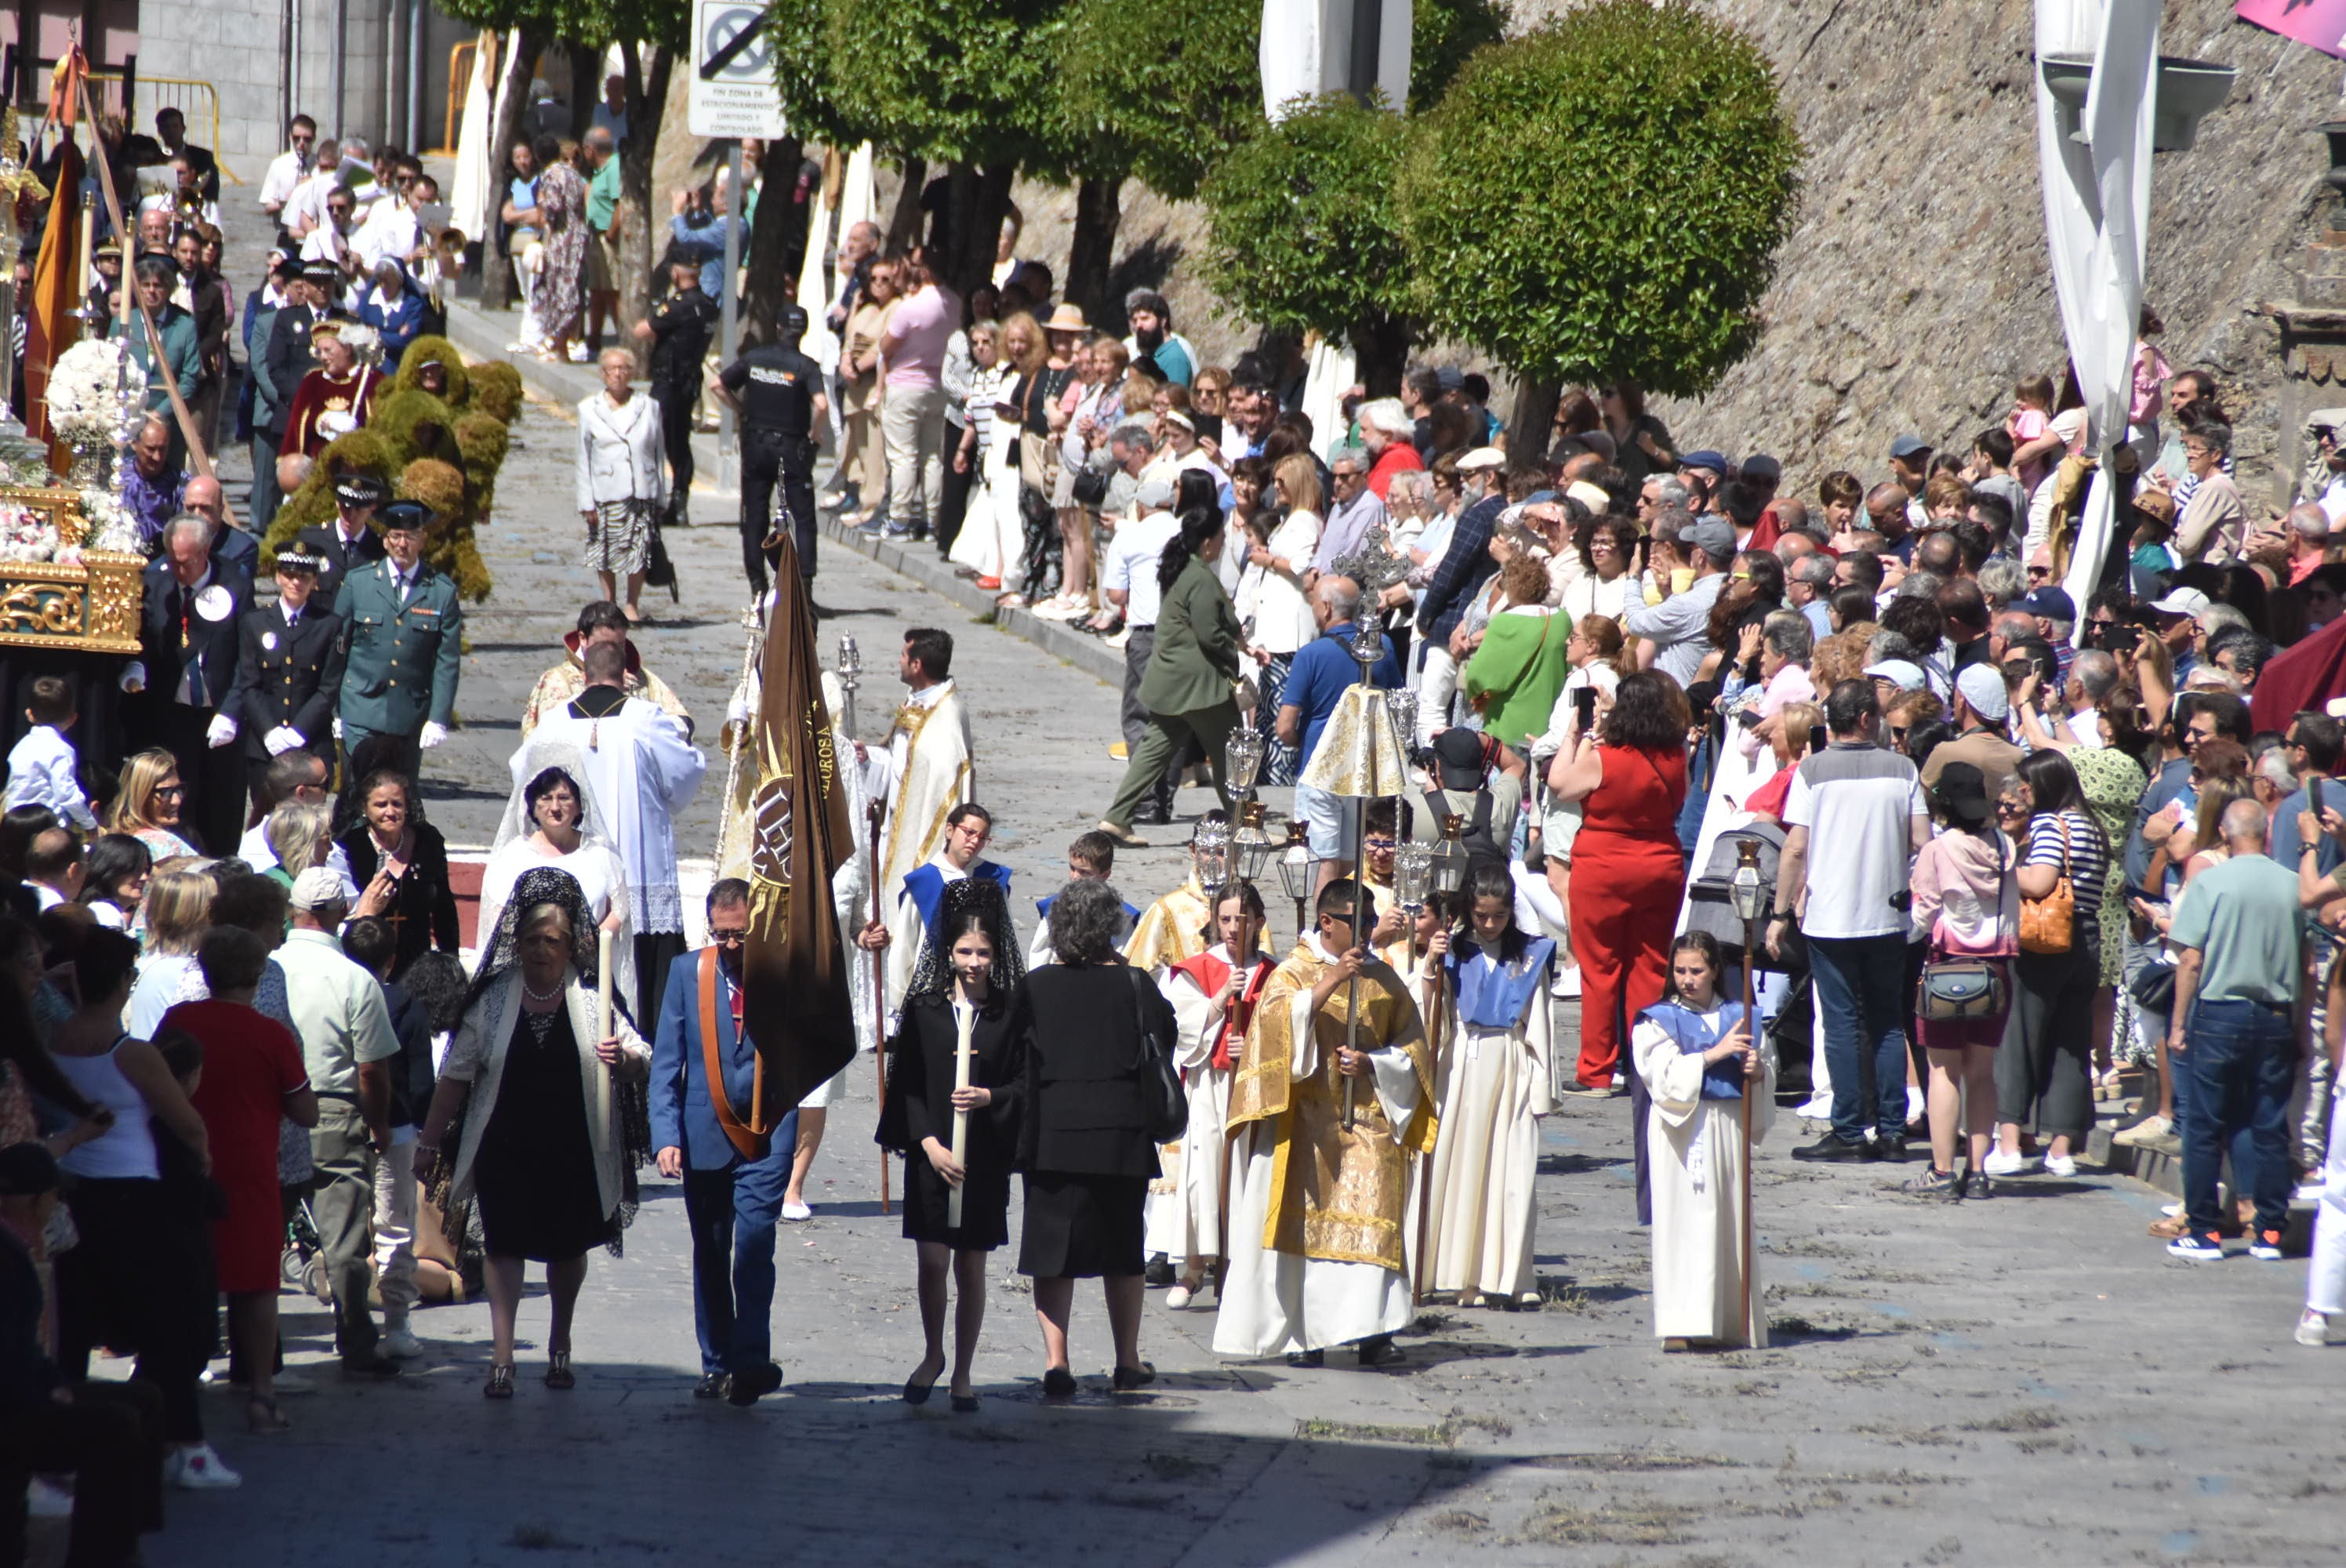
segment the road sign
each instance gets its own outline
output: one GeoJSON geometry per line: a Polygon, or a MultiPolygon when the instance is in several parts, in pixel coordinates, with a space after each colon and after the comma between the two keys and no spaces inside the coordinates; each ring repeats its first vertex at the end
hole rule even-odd
{"type": "Polygon", "coordinates": [[[693,70],[689,85],[688,128],[694,137],[771,138],[784,134],[784,122],[780,94],[775,79],[771,39],[765,34],[766,6],[762,0],[697,0],[694,7],[693,70]]]}

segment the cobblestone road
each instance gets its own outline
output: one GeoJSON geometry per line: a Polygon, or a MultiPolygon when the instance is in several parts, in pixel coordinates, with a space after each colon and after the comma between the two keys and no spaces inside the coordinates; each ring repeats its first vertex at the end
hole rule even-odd
{"type": "MultiPolygon", "coordinates": [[[[860,1080],[824,1146],[816,1219],[783,1233],[775,1333],[789,1387],[750,1412],[699,1403],[679,1191],[653,1179],[623,1260],[596,1257],[581,1311],[576,1392],[539,1385],[546,1304],[533,1283],[516,1400],[485,1404],[486,1308],[479,1303],[419,1313],[429,1358],[393,1387],[347,1388],[332,1380],[323,1315],[289,1298],[289,1350],[323,1391],[289,1403],[290,1436],[250,1438],[225,1396],[209,1404],[218,1445],[247,1478],[239,1492],[178,1496],[149,1560],[168,1565],[779,1563],[1209,1564],[1448,1562],[1698,1564],[2333,1563],[2342,1507],[2335,1435],[2346,1349],[2322,1355],[2287,1342],[2305,1264],[2172,1263],[2142,1234],[2157,1199],[2127,1181],[2016,1179],[1994,1204],[1921,1207],[1884,1193],[1882,1173],[1793,1166],[1783,1125],[1759,1165],[1757,1206],[1780,1345],[1765,1352],[1664,1359],[1651,1339],[1645,1241],[1633,1224],[1624,1102],[1571,1102],[1545,1124],[1540,1189],[1540,1311],[1425,1309],[1394,1372],[1222,1364],[1209,1353],[1210,1315],[1149,1305],[1143,1346],[1164,1377],[1146,1396],[1111,1400],[1097,1292],[1078,1298],[1076,1365],[1089,1391],[1066,1409],[1043,1406],[1030,1299],[998,1254],[976,1417],[903,1407],[894,1393],[919,1354],[910,1250],[878,1208],[871,1084],[860,1080]]],[[[1023,898],[1050,891],[1066,840],[1092,821],[1115,781],[1110,690],[857,556],[830,550],[819,583],[826,651],[848,629],[883,674],[906,625],[947,626],[981,732],[980,782],[1023,898]]],[[[485,844],[503,804],[520,701],[591,587],[577,562],[567,425],[544,404],[532,408],[483,543],[498,590],[472,617],[458,735],[431,759],[430,809],[455,843],[485,844]]],[[[729,525],[675,538],[685,601],[641,642],[712,733],[740,660],[738,550],[729,525]]],[[[1138,902],[1171,882],[1170,850],[1121,856],[1117,881],[1138,902]]],[[[712,784],[678,829],[685,853],[707,853],[718,807],[712,784]]],[[[884,679],[864,697],[867,730],[896,696],[884,679]]]]}

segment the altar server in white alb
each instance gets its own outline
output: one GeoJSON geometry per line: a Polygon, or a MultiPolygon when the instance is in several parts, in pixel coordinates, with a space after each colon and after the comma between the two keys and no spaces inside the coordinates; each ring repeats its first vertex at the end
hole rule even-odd
{"type": "Polygon", "coordinates": [[[1718,945],[1706,932],[1680,934],[1670,950],[1670,987],[1663,1001],[1640,1013],[1629,1041],[1637,1071],[1648,1088],[1653,1208],[1653,1294],[1656,1334],[1671,1351],[1700,1345],[1765,1347],[1769,1342],[1762,1281],[1746,1275],[1757,1260],[1746,1248],[1745,1176],[1749,1156],[1772,1123],[1776,1065],[1771,1046],[1754,1047],[1742,1004],[1719,996],[1721,966],[1718,945]],[[1748,1096],[1749,1141],[1744,1132],[1748,1096]]]}
{"type": "Polygon", "coordinates": [[[971,800],[974,792],[974,749],[968,716],[952,677],[953,639],[947,632],[925,627],[907,631],[898,671],[909,692],[898,709],[889,735],[880,788],[885,805],[879,884],[888,901],[885,1003],[891,1020],[899,1009],[921,955],[923,930],[919,907],[899,896],[908,876],[934,860],[946,847],[948,820],[954,808],[971,800]]]}
{"type": "Polygon", "coordinates": [[[627,871],[627,907],[633,921],[638,995],[627,999],[638,1019],[658,1019],[660,992],[672,962],[684,952],[683,914],[672,819],[694,799],[706,771],[705,755],[690,744],[681,722],[654,703],[624,695],[626,654],[619,644],[597,644],[581,656],[586,686],[573,701],[546,716],[511,760],[512,776],[517,788],[538,774],[542,754],[584,763],[583,783],[613,834],[613,848],[627,871]]]}
{"type": "Polygon", "coordinates": [[[1177,1063],[1183,1075],[1189,1113],[1187,1130],[1168,1190],[1150,1189],[1147,1247],[1179,1263],[1178,1277],[1165,1297],[1168,1308],[1185,1308],[1202,1288],[1209,1269],[1219,1282],[1222,1273],[1229,1150],[1225,1129],[1230,1086],[1250,1023],[1275,965],[1258,945],[1266,922],[1260,894],[1244,882],[1222,898],[1216,912],[1217,942],[1203,952],[1172,965],[1159,981],[1180,1030],[1177,1063]]]}
{"type": "Polygon", "coordinates": [[[1556,946],[1549,938],[1527,936],[1514,921],[1515,885],[1506,867],[1486,863],[1476,870],[1468,886],[1467,930],[1444,965],[1446,1048],[1438,1137],[1432,1156],[1426,1280],[1433,1290],[1455,1293],[1461,1305],[1515,1303],[1536,1297],[1535,1244],[1538,1118],[1552,1110],[1552,1021],[1547,999],[1556,946]]]}

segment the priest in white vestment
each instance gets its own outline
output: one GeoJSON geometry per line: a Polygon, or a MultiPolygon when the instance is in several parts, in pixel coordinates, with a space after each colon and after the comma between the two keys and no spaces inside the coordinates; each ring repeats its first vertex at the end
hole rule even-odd
{"type": "Polygon", "coordinates": [[[912,873],[934,862],[946,846],[948,816],[974,794],[974,748],[967,714],[950,675],[953,644],[948,633],[917,627],[906,635],[899,675],[910,690],[892,725],[878,782],[886,810],[881,842],[881,885],[887,906],[886,1012],[892,1019],[911,982],[920,956],[918,909],[898,896],[912,873]]]}
{"type": "Polygon", "coordinates": [[[624,694],[625,653],[616,645],[602,644],[587,650],[585,660],[586,686],[573,701],[546,716],[511,759],[512,780],[518,788],[541,771],[541,754],[580,765],[598,816],[612,830],[612,845],[627,876],[627,904],[633,924],[638,994],[628,999],[638,1020],[655,1019],[668,964],[684,951],[684,926],[672,818],[696,796],[706,769],[706,758],[689,741],[682,724],[654,703],[624,694]]]}
{"type": "Polygon", "coordinates": [[[1285,1350],[1292,1366],[1321,1366],[1327,1346],[1357,1343],[1362,1366],[1382,1365],[1402,1359],[1391,1336],[1410,1324],[1413,1309],[1402,1237],[1412,1153],[1434,1145],[1431,1064],[1416,1005],[1392,968],[1355,945],[1354,901],[1367,901],[1355,882],[1339,878],[1320,891],[1316,931],[1278,967],[1264,989],[1232,1089],[1229,1124],[1235,1129],[1229,1266],[1213,1342],[1218,1354],[1254,1358],[1285,1350]],[[1354,972],[1360,976],[1358,1053],[1346,1049],[1354,972]],[[1346,1082],[1354,1091],[1353,1125],[1341,1124],[1346,1082]]]}

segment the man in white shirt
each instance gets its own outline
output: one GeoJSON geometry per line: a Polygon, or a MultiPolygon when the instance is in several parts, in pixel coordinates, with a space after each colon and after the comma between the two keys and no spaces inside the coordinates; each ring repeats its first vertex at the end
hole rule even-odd
{"type": "Polygon", "coordinates": [[[340,176],[341,155],[340,145],[333,137],[317,142],[314,161],[309,174],[294,188],[280,214],[281,224],[295,239],[304,239],[311,230],[325,221],[325,202],[330,191],[343,188],[340,176]]]}
{"type": "Polygon", "coordinates": [[[1815,1143],[1792,1151],[1805,1160],[1903,1160],[1906,1120],[1904,970],[1912,854],[1930,838],[1930,822],[1914,765],[1877,741],[1880,710],[1871,680],[1851,679],[1836,685],[1823,705],[1832,744],[1799,765],[1782,817],[1788,829],[1766,940],[1770,952],[1781,956],[1796,909],[1811,962],[1832,1089],[1832,1128],[1815,1143]]]}
{"type": "MultiPolygon", "coordinates": [[[[1138,697],[1140,683],[1152,656],[1160,596],[1157,566],[1167,544],[1180,532],[1180,521],[1171,509],[1176,495],[1172,476],[1160,473],[1143,478],[1136,496],[1140,515],[1117,526],[1101,569],[1101,588],[1107,600],[1117,607],[1125,622],[1124,674],[1119,724],[1128,748],[1136,752],[1148,726],[1149,712],[1138,697]]],[[[1136,820],[1139,824],[1169,824],[1179,766],[1173,763],[1136,820]]]]}
{"type": "Polygon", "coordinates": [[[370,271],[386,259],[404,265],[422,242],[422,229],[412,198],[405,192],[399,192],[374,202],[351,236],[351,247],[370,271]]]}
{"type": "Polygon", "coordinates": [[[362,270],[360,259],[351,240],[354,226],[355,199],[349,189],[337,188],[327,193],[324,203],[325,221],[311,230],[302,241],[301,260],[306,262],[321,262],[335,267],[348,282],[356,279],[362,270]]]}
{"type": "Polygon", "coordinates": [[[273,158],[265,173],[258,196],[259,206],[267,216],[280,219],[296,188],[310,175],[311,154],[317,137],[315,122],[310,116],[297,114],[289,124],[289,149],[273,158]]]}

